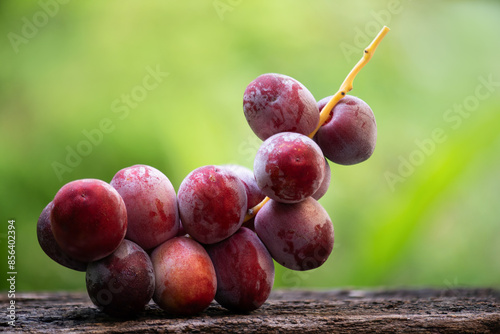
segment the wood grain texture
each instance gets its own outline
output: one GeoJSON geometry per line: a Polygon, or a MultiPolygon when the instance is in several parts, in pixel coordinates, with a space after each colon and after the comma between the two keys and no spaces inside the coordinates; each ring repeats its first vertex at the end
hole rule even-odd
{"type": "MultiPolygon", "coordinates": [[[[108,317],[93,306],[86,293],[59,292],[55,293],[24,293],[16,294],[17,318],[15,328],[8,326],[4,318],[0,324],[0,331],[34,333],[54,333],[63,331],[73,333],[133,333],[150,332],[189,333],[350,333],[500,333],[500,291],[489,289],[463,289],[443,290],[421,289],[416,290],[365,291],[361,290],[307,291],[276,290],[261,308],[248,314],[235,314],[226,310],[214,302],[207,310],[197,316],[182,318],[170,316],[151,302],[141,315],[134,319],[126,320],[119,320],[108,317]]],[[[0,300],[6,306],[9,301],[4,293],[0,300]]]]}

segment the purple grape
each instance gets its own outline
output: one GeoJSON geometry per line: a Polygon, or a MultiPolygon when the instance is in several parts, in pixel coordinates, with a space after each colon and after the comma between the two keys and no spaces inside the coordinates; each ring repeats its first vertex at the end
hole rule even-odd
{"type": "Polygon", "coordinates": [[[71,257],[65,252],[61,248],[57,243],[55,239],[52,231],[50,217],[53,206],[53,202],[51,202],[42,210],[37,223],[37,237],[41,248],[52,260],[65,267],[79,271],[85,271],[87,267],[87,262],[79,261],[71,257]]]}
{"type": "MultiPolygon", "coordinates": [[[[344,96],[337,104],[330,113],[330,116],[317,132],[315,139],[327,158],[332,162],[343,165],[353,165],[367,160],[373,153],[376,145],[377,131],[376,123],[374,115],[370,107],[362,100],[354,96],[344,96]]],[[[318,102],[318,106],[321,111],[331,98],[331,96],[323,99],[318,102]]]]}
{"type": "Polygon", "coordinates": [[[294,270],[307,270],[319,267],[327,260],[333,248],[334,240],[333,225],[325,209],[313,197],[309,197],[305,200],[295,204],[284,204],[272,200],[265,204],[261,210],[256,214],[255,227],[257,234],[269,251],[273,259],[285,267],[294,270]]]}
{"type": "Polygon", "coordinates": [[[307,135],[315,129],[319,121],[319,111],[315,100],[313,96],[306,87],[296,80],[288,76],[274,73],[270,73],[261,75],[251,82],[247,87],[244,93],[243,104],[244,113],[249,125],[254,132],[260,139],[264,140],[273,135],[280,132],[296,132],[307,135]]]}
{"type": "Polygon", "coordinates": [[[323,180],[325,173],[325,164],[323,155],[318,145],[311,139],[306,136],[296,133],[284,132],[272,136],[263,143],[257,152],[254,163],[254,171],[257,183],[263,193],[272,199],[285,203],[294,203],[299,202],[312,195],[319,189],[323,180]]]}
{"type": "Polygon", "coordinates": [[[205,166],[197,169],[188,174],[179,187],[178,196],[178,203],[181,220],[184,228],[187,233],[196,240],[204,244],[209,244],[218,242],[232,235],[239,229],[243,222],[245,216],[247,205],[247,197],[245,187],[242,181],[235,175],[225,169],[215,166],[205,166]]]}
{"type": "Polygon", "coordinates": [[[110,255],[100,260],[90,263],[87,268],[86,277],[86,284],[88,293],[92,302],[107,314],[116,317],[131,317],[140,313],[150,301],[154,293],[155,281],[152,263],[148,255],[143,249],[133,242],[125,239],[115,251],[110,255]]]}
{"type": "Polygon", "coordinates": [[[118,192],[124,200],[127,209],[128,225],[126,238],[135,242],[141,247],[146,250],[150,250],[167,240],[177,235],[179,228],[179,216],[177,206],[177,199],[175,191],[169,179],[160,171],[152,167],[145,165],[135,165],[123,169],[117,172],[110,183],[118,192]]]}
{"type": "Polygon", "coordinates": [[[268,298],[274,282],[274,265],[270,254],[255,233],[246,228],[242,227],[233,235],[227,239],[215,244],[207,246],[207,251],[214,265],[217,278],[217,292],[215,296],[215,300],[224,307],[230,310],[242,312],[248,312],[259,308],[268,298]]]}

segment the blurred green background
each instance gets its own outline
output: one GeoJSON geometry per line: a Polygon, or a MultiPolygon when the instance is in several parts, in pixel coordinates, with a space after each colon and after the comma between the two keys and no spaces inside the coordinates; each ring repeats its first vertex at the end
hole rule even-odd
{"type": "MultiPolygon", "coordinates": [[[[307,86],[317,99],[334,93],[383,23],[392,29],[354,83],[352,94],[364,99],[373,109],[378,123],[378,143],[373,157],[360,165],[345,167],[332,164],[332,186],[322,201],[334,223],[336,243],[331,257],[321,268],[306,272],[293,272],[277,266],[275,287],[321,288],[437,286],[451,289],[461,286],[500,287],[500,7],[499,1],[425,1],[397,0],[313,1],[125,1],[87,2],[44,0],[37,2],[1,1],[0,8],[0,169],[1,254],[6,254],[7,220],[16,219],[17,290],[85,290],[84,274],[64,268],[51,261],[41,250],[36,240],[36,222],[41,211],[64,183],[81,178],[97,178],[109,181],[119,169],[135,164],[150,164],[167,174],[176,189],[191,170],[207,164],[237,163],[250,167],[260,142],[252,133],[242,113],[242,96],[246,85],[261,73],[276,72],[292,76],[307,86]],[[94,143],[89,143],[87,133],[94,133],[94,143]]],[[[7,259],[3,255],[0,265],[4,276],[7,259]]]]}

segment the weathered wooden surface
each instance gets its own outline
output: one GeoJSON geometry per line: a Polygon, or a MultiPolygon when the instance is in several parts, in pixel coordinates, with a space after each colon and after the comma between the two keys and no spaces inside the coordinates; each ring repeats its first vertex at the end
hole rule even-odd
{"type": "MultiPolygon", "coordinates": [[[[47,333],[63,332],[81,333],[128,333],[151,332],[238,333],[250,332],[255,333],[334,333],[500,333],[500,291],[488,289],[460,290],[426,290],[372,291],[345,290],[327,291],[295,291],[277,290],[261,308],[249,314],[233,314],[214,303],[204,312],[196,317],[181,318],[169,316],[152,303],[147,308],[140,316],[135,319],[126,321],[113,319],[102,313],[93,306],[85,293],[24,293],[16,295],[17,317],[15,328],[8,326],[4,320],[0,323],[0,331],[38,332],[47,333]]],[[[3,306],[9,301],[5,293],[0,299],[3,306]]]]}

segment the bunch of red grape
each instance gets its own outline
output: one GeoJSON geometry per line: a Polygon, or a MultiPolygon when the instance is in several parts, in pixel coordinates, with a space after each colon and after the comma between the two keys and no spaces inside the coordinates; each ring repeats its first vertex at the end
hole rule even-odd
{"type": "Polygon", "coordinates": [[[292,270],[307,270],[319,267],[326,261],[333,249],[334,237],[333,226],[328,214],[318,201],[327,191],[331,176],[328,160],[348,166],[366,160],[373,152],[376,139],[376,125],[372,111],[362,100],[347,95],[335,106],[326,122],[317,130],[321,111],[330,98],[317,102],[309,91],[295,79],[280,74],[264,74],[252,81],[245,90],[243,106],[245,116],[251,128],[263,142],[255,158],[254,171],[238,165],[204,166],[189,173],[181,183],[177,193],[168,178],[160,171],[147,165],[136,165],[119,170],[110,182],[94,179],[75,180],[64,185],[41,213],[37,226],[38,241],[45,253],[59,264],[75,270],[86,271],[86,285],[91,301],[108,315],[126,318],[140,313],[152,299],[159,307],[172,314],[191,315],[205,310],[214,299],[225,308],[239,313],[257,309],[267,300],[274,282],[274,261],[292,270]]]}

